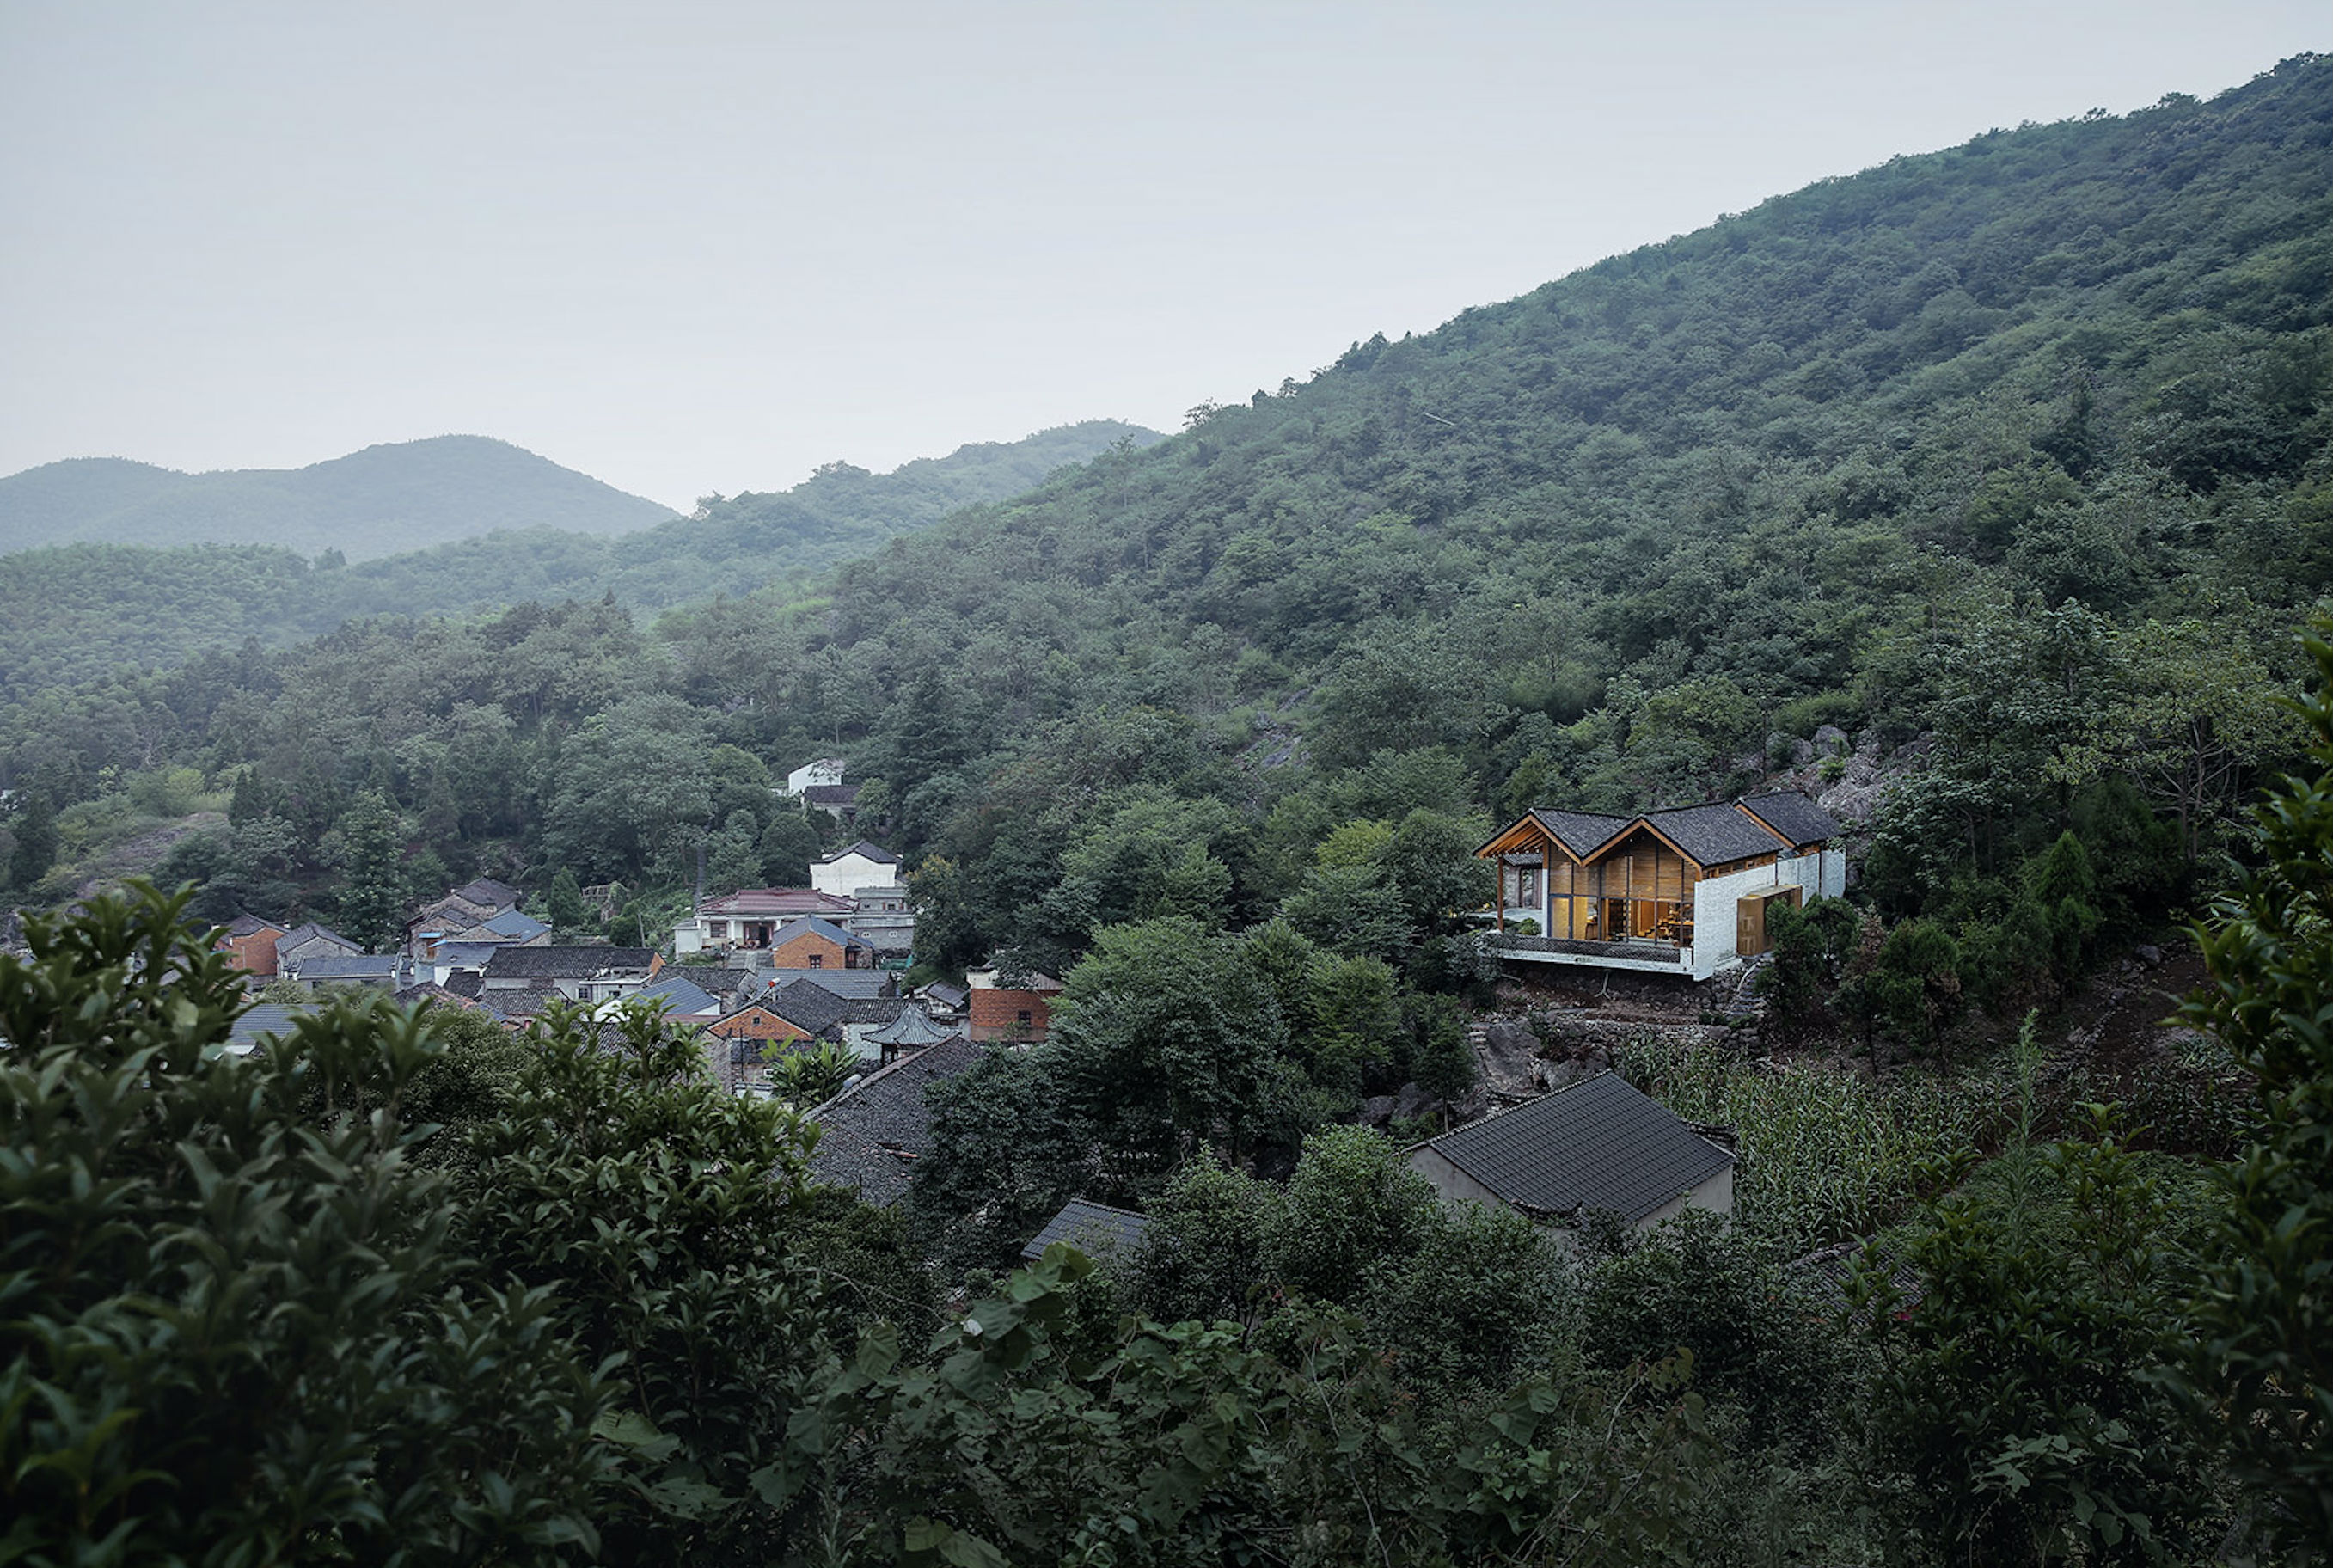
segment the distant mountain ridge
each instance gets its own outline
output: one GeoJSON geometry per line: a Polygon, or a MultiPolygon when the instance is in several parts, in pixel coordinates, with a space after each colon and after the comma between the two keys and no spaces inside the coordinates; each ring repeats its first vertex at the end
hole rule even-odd
{"type": "Polygon", "coordinates": [[[121,458],[79,458],[47,464],[0,480],[0,553],[74,542],[169,546],[197,544],[273,544],[312,557],[336,547],[350,560],[372,559],[501,531],[542,527],[602,536],[640,531],[674,517],[673,511],[504,441],[477,436],[452,435],[378,446],[297,469],[244,469],[190,474],[121,458]]]}
{"type": "MultiPolygon", "coordinates": [[[[330,632],[350,618],[458,615],[533,600],[597,599],[610,592],[632,608],[651,611],[769,589],[806,590],[837,565],[964,508],[1019,495],[1062,470],[1111,451],[1132,452],[1165,439],[1157,432],[1119,421],[1096,420],[1045,430],[1015,442],[965,445],[946,457],[915,460],[887,475],[832,463],[788,491],[710,500],[693,514],[615,536],[539,527],[501,531],[338,567],[312,564],[293,541],[185,544],[171,549],[86,540],[0,553],[0,699],[14,699],[124,663],[170,666],[206,649],[236,646],[248,637],[271,645],[330,632]]],[[[98,466],[72,486],[134,505],[145,476],[186,478],[136,464],[89,459],[98,466]]],[[[54,478],[55,464],[0,484],[54,478]]]]}

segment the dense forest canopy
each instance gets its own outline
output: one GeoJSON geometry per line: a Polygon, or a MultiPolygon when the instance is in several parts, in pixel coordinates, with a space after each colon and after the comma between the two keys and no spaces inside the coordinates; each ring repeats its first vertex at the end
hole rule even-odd
{"type": "Polygon", "coordinates": [[[377,557],[502,530],[545,527],[598,535],[638,531],[670,518],[671,510],[501,441],[473,436],[447,436],[383,445],[294,470],[234,470],[188,474],[118,458],[80,458],[48,464],[0,480],[0,552],[79,542],[169,546],[202,543],[279,545],[311,557],[333,549],[349,560],[377,557]]]}

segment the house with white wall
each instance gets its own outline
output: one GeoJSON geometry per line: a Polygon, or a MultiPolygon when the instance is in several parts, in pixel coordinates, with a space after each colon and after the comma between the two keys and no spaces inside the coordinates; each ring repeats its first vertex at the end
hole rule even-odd
{"type": "Polygon", "coordinates": [[[1845,852],[1834,846],[1838,826],[1815,803],[1797,792],[1778,792],[1733,801],[1655,811],[1633,816],[1536,808],[1504,829],[1475,851],[1498,868],[1499,892],[1492,946],[1503,957],[1522,961],[1681,975],[1699,981],[1768,949],[1765,912],[1777,900],[1800,905],[1811,898],[1841,896],[1846,889],[1845,852]]]}
{"type": "Polygon", "coordinates": [[[817,891],[835,898],[856,899],[863,890],[879,889],[897,890],[901,863],[899,857],[863,839],[811,863],[811,886],[817,891]]]}

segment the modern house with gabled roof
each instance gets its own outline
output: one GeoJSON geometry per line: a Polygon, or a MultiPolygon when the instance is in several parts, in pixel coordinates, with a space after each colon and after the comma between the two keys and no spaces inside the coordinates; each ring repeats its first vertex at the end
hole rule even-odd
{"type": "Polygon", "coordinates": [[[1795,792],[1776,792],[1735,801],[1658,810],[1631,817],[1555,809],[1533,809],[1475,851],[1498,866],[1500,890],[1493,948],[1509,959],[1677,975],[1701,980],[1768,949],[1764,914],[1770,903],[1844,894],[1845,853],[1833,845],[1838,825],[1814,802],[1795,792]]]}
{"type": "Polygon", "coordinates": [[[896,887],[902,865],[899,857],[863,839],[811,863],[811,885],[816,891],[850,899],[865,889],[896,887]]]}
{"type": "Polygon", "coordinates": [[[1648,1227],[1688,1207],[1731,1213],[1735,1155],[1612,1073],[1606,1072],[1430,1140],[1410,1150],[1407,1161],[1445,1199],[1502,1204],[1568,1231],[1598,1212],[1612,1216],[1628,1228],[1648,1227]]]}

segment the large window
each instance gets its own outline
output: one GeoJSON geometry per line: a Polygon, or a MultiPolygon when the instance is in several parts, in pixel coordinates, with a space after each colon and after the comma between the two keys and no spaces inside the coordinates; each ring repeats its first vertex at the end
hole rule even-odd
{"type": "Polygon", "coordinates": [[[1560,861],[1551,870],[1550,936],[1572,939],[1611,942],[1639,941],[1683,948],[1693,944],[1693,882],[1695,867],[1651,835],[1639,832],[1585,867],[1560,861]]]}

